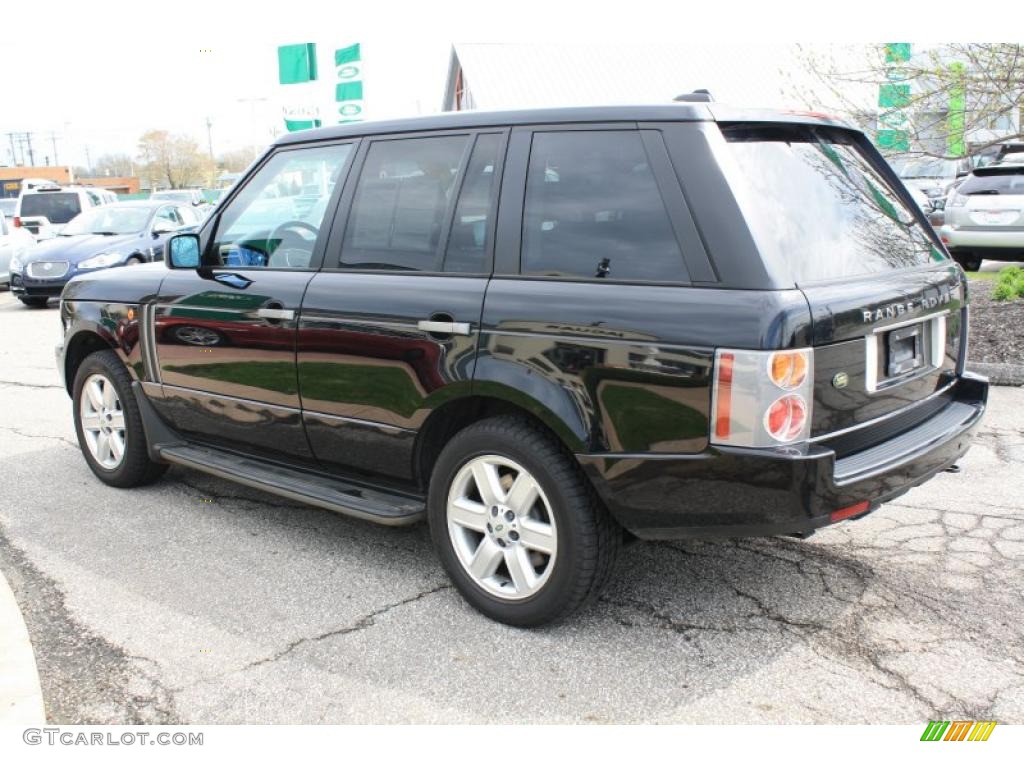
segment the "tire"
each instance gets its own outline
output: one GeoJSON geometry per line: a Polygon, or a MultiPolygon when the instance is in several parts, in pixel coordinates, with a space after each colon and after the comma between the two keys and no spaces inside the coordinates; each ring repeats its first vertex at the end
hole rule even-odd
{"type": "Polygon", "coordinates": [[[19,299],[26,307],[36,309],[46,308],[48,302],[48,297],[19,297],[19,299]]]}
{"type": "Polygon", "coordinates": [[[75,428],[81,450],[90,468],[99,479],[108,485],[121,488],[137,487],[149,484],[160,478],[168,470],[168,465],[155,463],[149,458],[145,434],[139,409],[131,388],[131,378],[114,350],[102,350],[89,355],[78,368],[72,389],[75,428]]]}
{"type": "Polygon", "coordinates": [[[965,255],[955,255],[954,258],[957,263],[963,268],[965,272],[975,272],[979,270],[982,263],[982,259],[973,255],[963,254],[965,255]]]}
{"type": "Polygon", "coordinates": [[[558,621],[594,600],[610,578],[623,539],[622,530],[606,511],[574,460],[555,440],[523,418],[496,417],[475,423],[459,432],[442,450],[432,473],[428,495],[428,518],[435,549],[457,589],[474,608],[495,621],[520,627],[534,627],[558,621]],[[492,479],[489,507],[476,479],[479,475],[492,479]],[[528,493],[532,480],[536,490],[528,493]],[[478,576],[469,570],[475,564],[478,576]]]}
{"type": "Polygon", "coordinates": [[[127,259],[124,266],[136,266],[145,262],[140,256],[132,256],[127,259]]]}

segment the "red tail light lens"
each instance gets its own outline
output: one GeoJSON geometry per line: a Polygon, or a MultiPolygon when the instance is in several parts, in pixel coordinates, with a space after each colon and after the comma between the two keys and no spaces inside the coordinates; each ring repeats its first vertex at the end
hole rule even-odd
{"type": "Polygon", "coordinates": [[[19,216],[15,216],[14,218],[13,216],[13,227],[17,228],[22,226],[22,224],[21,220],[19,216]]]}
{"type": "Polygon", "coordinates": [[[806,403],[800,395],[786,395],[779,398],[771,404],[765,414],[764,421],[765,428],[771,437],[781,442],[790,442],[800,435],[806,426],[807,416],[807,408],[806,403]]]}
{"type": "Polygon", "coordinates": [[[718,384],[715,419],[715,433],[717,437],[722,438],[728,437],[730,433],[731,411],[731,391],[733,374],[734,354],[724,353],[718,359],[718,384]]]}

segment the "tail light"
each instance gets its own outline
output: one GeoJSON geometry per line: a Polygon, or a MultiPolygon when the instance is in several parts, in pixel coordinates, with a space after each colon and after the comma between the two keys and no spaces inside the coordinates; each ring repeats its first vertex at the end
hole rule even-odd
{"type": "Polygon", "coordinates": [[[792,443],[807,439],[810,434],[810,428],[813,379],[813,349],[804,349],[770,352],[720,349],[716,353],[712,405],[713,422],[712,443],[744,447],[768,447],[792,443]]]}
{"type": "Polygon", "coordinates": [[[14,216],[13,219],[13,227],[18,228],[22,226],[22,222],[20,216],[14,216]]]}

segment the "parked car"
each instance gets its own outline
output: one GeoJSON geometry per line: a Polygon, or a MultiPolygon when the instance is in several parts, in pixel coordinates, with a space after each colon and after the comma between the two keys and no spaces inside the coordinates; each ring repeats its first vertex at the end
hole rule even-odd
{"type": "Polygon", "coordinates": [[[94,191],[84,187],[63,187],[51,185],[24,189],[19,197],[15,221],[15,226],[25,228],[38,240],[45,240],[59,235],[64,226],[80,213],[106,204],[103,198],[94,191]]]}
{"type": "Polygon", "coordinates": [[[987,380],[963,370],[967,325],[965,279],[905,187],[862,133],[821,116],[737,110],[705,103],[456,114],[400,121],[351,124],[282,136],[246,174],[198,231],[170,238],[167,263],[79,276],[69,282],[60,301],[65,340],[58,354],[84,459],[100,481],[127,488],[155,481],[171,462],[387,526],[427,520],[439,558],[466,601],[495,620],[528,627],[559,619],[594,598],[607,582],[626,532],[643,539],[810,534],[821,526],[862,517],[954,464],[967,450],[986,407],[987,380]]]}
{"type": "Polygon", "coordinates": [[[13,227],[13,217],[16,215],[18,199],[16,198],[0,198],[0,212],[8,219],[13,227]]]}
{"type": "Polygon", "coordinates": [[[967,271],[978,271],[984,258],[1002,261],[1024,260],[1024,165],[1011,164],[1005,161],[976,169],[958,188],[952,191],[946,204],[944,222],[940,230],[942,240],[958,263],[967,271]]]}
{"type": "Polygon", "coordinates": [[[85,211],[70,221],[58,237],[38,244],[27,254],[11,261],[11,287],[14,294],[28,307],[45,307],[49,298],[59,296],[66,283],[76,275],[119,266],[130,266],[163,259],[165,242],[171,233],[196,223],[191,210],[179,206],[147,201],[128,201],[85,211]]]}
{"type": "Polygon", "coordinates": [[[925,157],[896,159],[893,164],[899,176],[908,187],[920,189],[932,202],[934,208],[940,206],[953,186],[971,171],[971,162],[967,157],[953,160],[925,157]]]}
{"type": "Polygon", "coordinates": [[[13,227],[12,222],[2,210],[0,210],[0,286],[9,287],[11,281],[10,264],[13,259],[22,259],[30,248],[35,242],[29,233],[21,228],[13,227]]]}

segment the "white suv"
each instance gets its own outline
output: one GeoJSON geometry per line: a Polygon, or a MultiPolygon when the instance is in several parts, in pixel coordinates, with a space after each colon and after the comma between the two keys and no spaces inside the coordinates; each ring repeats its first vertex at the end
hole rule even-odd
{"type": "Polygon", "coordinates": [[[940,237],[956,260],[967,271],[975,271],[981,267],[982,258],[1006,261],[1024,260],[1024,165],[1002,163],[977,168],[956,188],[950,192],[945,208],[945,222],[940,231],[940,237]]]}
{"type": "Polygon", "coordinates": [[[23,227],[39,240],[47,239],[58,235],[65,224],[84,210],[106,204],[106,200],[95,191],[82,187],[60,187],[55,185],[23,190],[19,199],[14,223],[16,227],[23,227]]]}

